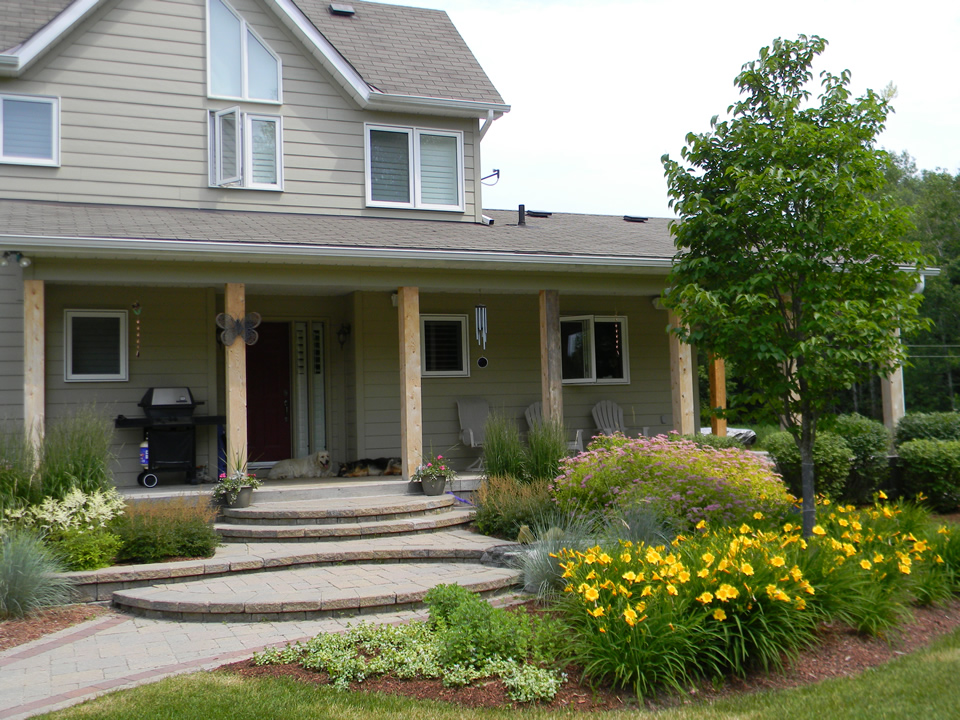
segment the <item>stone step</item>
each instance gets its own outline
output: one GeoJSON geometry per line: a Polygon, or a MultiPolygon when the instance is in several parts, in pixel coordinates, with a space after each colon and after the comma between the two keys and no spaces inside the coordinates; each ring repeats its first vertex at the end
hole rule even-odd
{"type": "Polygon", "coordinates": [[[330,525],[342,523],[395,520],[445,512],[459,503],[452,495],[430,497],[420,494],[408,496],[380,496],[263,502],[257,494],[255,504],[245,508],[224,508],[221,513],[224,523],[243,525],[330,525]]]}
{"type": "Polygon", "coordinates": [[[327,540],[331,541],[437,532],[447,530],[468,524],[473,519],[473,510],[452,509],[446,512],[409,518],[382,520],[345,521],[332,524],[250,524],[216,523],[215,529],[224,542],[313,542],[327,540]]]}
{"type": "Polygon", "coordinates": [[[202,622],[299,620],[327,616],[352,616],[365,613],[388,612],[421,604],[426,593],[435,585],[456,583],[474,592],[487,595],[511,592],[522,582],[520,571],[465,562],[411,562],[400,564],[366,564],[277,570],[118,591],[113,593],[113,603],[119,608],[149,617],[202,622]]]}

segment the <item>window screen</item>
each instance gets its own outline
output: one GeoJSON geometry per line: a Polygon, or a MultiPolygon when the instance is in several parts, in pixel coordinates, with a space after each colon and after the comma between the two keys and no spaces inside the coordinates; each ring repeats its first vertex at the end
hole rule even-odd
{"type": "Polygon", "coordinates": [[[598,380],[624,378],[624,344],[623,329],[621,321],[607,321],[595,320],[594,329],[596,352],[596,376],[598,380]]]}
{"type": "Polygon", "coordinates": [[[459,190],[457,138],[452,136],[420,134],[421,202],[425,204],[459,206],[459,190]]]}
{"type": "Polygon", "coordinates": [[[465,355],[465,317],[456,316],[448,319],[430,318],[422,318],[422,358],[424,374],[459,375],[466,375],[468,371],[465,355]]]}
{"type": "Polygon", "coordinates": [[[370,130],[370,141],[371,165],[370,170],[372,199],[376,201],[406,203],[410,203],[410,175],[409,134],[405,132],[396,132],[377,130],[370,130]]]}

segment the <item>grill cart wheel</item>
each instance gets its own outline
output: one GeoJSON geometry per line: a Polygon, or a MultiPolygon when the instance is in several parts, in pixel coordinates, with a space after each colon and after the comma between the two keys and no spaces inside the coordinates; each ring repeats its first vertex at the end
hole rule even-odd
{"type": "Polygon", "coordinates": [[[144,471],[139,474],[137,478],[138,483],[143,486],[149,488],[157,487],[158,481],[158,476],[153,473],[144,471]]]}

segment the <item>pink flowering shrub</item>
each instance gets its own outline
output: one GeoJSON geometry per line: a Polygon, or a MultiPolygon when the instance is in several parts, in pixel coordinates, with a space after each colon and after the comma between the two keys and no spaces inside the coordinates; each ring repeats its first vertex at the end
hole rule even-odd
{"type": "Polygon", "coordinates": [[[727,525],[744,521],[759,512],[766,517],[780,518],[791,508],[793,501],[771,463],[759,456],[742,450],[704,447],[682,440],[669,441],[665,435],[652,438],[603,440],[591,444],[585,453],[564,461],[561,475],[550,485],[554,500],[562,512],[575,515],[609,513],[641,503],[650,503],[665,521],[678,523],[678,530],[690,529],[703,520],[715,525],[727,525]]]}

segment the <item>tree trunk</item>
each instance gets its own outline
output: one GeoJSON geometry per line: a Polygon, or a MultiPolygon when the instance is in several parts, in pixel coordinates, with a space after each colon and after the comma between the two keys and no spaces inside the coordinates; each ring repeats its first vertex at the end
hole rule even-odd
{"type": "Polygon", "coordinates": [[[799,446],[801,462],[802,516],[802,531],[805,538],[811,536],[816,520],[815,497],[815,476],[813,456],[813,450],[815,431],[815,423],[808,408],[801,413],[801,431],[799,441],[799,446]]]}

